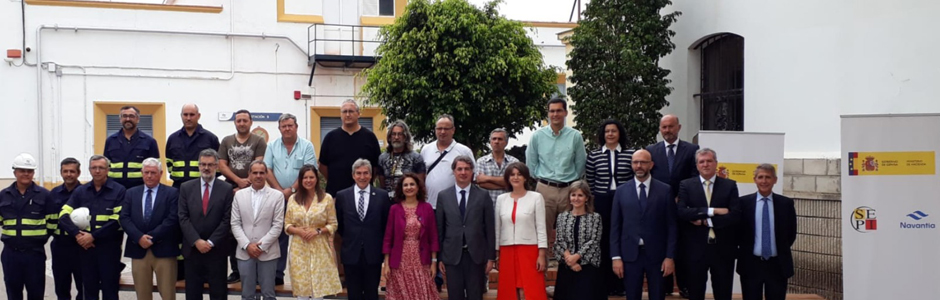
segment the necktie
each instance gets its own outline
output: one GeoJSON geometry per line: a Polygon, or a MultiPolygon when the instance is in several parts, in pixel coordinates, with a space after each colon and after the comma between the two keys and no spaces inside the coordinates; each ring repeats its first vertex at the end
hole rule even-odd
{"type": "Polygon", "coordinates": [[[646,204],[648,197],[646,191],[646,187],[644,183],[639,184],[640,191],[638,197],[641,211],[645,211],[646,204]]]}
{"type": "Polygon", "coordinates": [[[204,216],[207,212],[207,210],[209,202],[209,185],[210,184],[206,183],[204,185],[205,187],[202,199],[202,205],[204,216]]]}
{"type": "Polygon", "coordinates": [[[459,203],[459,207],[462,219],[465,218],[466,208],[466,190],[460,190],[461,198],[459,203]]]}
{"type": "Polygon", "coordinates": [[[761,233],[761,257],[765,260],[769,259],[772,255],[771,242],[770,216],[769,207],[770,203],[768,198],[765,197],[761,199],[763,202],[762,216],[761,233]]]}
{"type": "Polygon", "coordinates": [[[364,220],[365,215],[364,196],[366,192],[365,190],[360,190],[359,193],[360,195],[357,206],[357,210],[361,221],[364,220]]]}
{"type": "MultiPolygon", "coordinates": [[[[705,185],[705,189],[707,204],[709,208],[712,198],[712,191],[711,184],[712,184],[710,180],[706,180],[704,183],[705,185]]],[[[713,228],[709,228],[709,230],[708,237],[713,239],[715,238],[715,234],[713,228]]]]}
{"type": "Polygon", "coordinates": [[[675,144],[671,145],[668,145],[667,155],[668,165],[670,173],[672,172],[674,166],[675,160],[675,144]]]}
{"type": "Polygon", "coordinates": [[[147,193],[145,198],[144,209],[144,219],[145,223],[149,223],[151,218],[152,212],[153,199],[152,198],[152,189],[148,188],[147,193]]]}

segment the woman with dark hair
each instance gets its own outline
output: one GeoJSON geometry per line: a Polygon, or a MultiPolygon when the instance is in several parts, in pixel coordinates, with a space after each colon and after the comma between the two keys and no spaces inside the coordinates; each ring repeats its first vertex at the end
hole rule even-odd
{"type": "Polygon", "coordinates": [[[383,274],[386,280],[386,299],[391,300],[401,299],[418,300],[440,300],[433,279],[436,274],[436,254],[439,250],[437,227],[434,211],[431,206],[426,200],[426,191],[418,175],[406,172],[396,184],[394,202],[390,209],[384,238],[383,251],[385,258],[383,274]]]}
{"type": "Polygon", "coordinates": [[[495,208],[495,233],[499,277],[497,296],[497,300],[523,299],[536,300],[547,299],[544,277],[547,266],[547,233],[545,221],[545,203],[541,194],[527,189],[528,183],[533,181],[526,164],[519,162],[508,164],[503,178],[511,187],[511,192],[502,194],[497,197],[495,208]]]}
{"type": "Polygon", "coordinates": [[[316,299],[321,299],[325,296],[338,294],[343,292],[334,258],[330,238],[338,227],[333,198],[325,192],[320,184],[321,178],[316,167],[312,165],[304,165],[301,169],[297,179],[301,186],[289,199],[285,219],[285,232],[294,237],[290,239],[289,256],[291,284],[293,289],[293,295],[301,300],[316,299]]]}
{"type": "Polygon", "coordinates": [[[569,195],[569,204],[567,210],[558,216],[556,223],[557,232],[554,253],[559,264],[554,299],[560,300],[577,299],[607,299],[607,291],[602,289],[605,285],[601,282],[601,254],[600,243],[602,231],[600,215],[593,210],[593,197],[587,184],[581,180],[571,184],[569,195]]]}
{"type": "Polygon", "coordinates": [[[595,211],[601,215],[603,231],[600,244],[602,261],[600,268],[603,274],[599,280],[604,283],[600,288],[604,289],[609,295],[622,296],[624,292],[622,281],[612,272],[612,263],[609,244],[610,240],[609,234],[611,226],[610,219],[614,195],[616,187],[632,179],[634,175],[631,162],[634,150],[628,148],[629,140],[626,132],[623,126],[619,121],[608,119],[597,130],[597,143],[603,146],[587,155],[585,171],[587,183],[595,198],[594,205],[595,211]]]}

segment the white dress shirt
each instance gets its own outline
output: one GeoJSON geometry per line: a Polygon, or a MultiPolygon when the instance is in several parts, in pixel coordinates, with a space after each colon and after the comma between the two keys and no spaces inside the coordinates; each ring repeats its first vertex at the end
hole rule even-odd
{"type": "Polygon", "coordinates": [[[261,204],[262,204],[263,198],[266,194],[264,188],[256,190],[252,186],[251,190],[251,194],[253,218],[257,219],[258,213],[259,213],[261,204]]]}
{"type": "Polygon", "coordinates": [[[608,154],[610,163],[610,170],[611,180],[609,189],[612,191],[615,191],[617,187],[616,178],[614,175],[614,171],[617,165],[616,160],[616,154],[622,151],[622,147],[618,144],[614,151],[613,151],[605,146],[604,149],[608,154]]]}
{"type": "MultiPolygon", "coordinates": [[[[207,182],[201,177],[200,178],[200,192],[199,199],[202,199],[202,195],[205,195],[206,191],[206,184],[208,183],[209,198],[211,199],[211,195],[213,186],[214,186],[214,182],[216,178],[213,177],[211,181],[207,182]]],[[[210,240],[205,240],[209,243],[210,247],[214,248],[214,243],[210,240]]]]}
{"type": "Polygon", "coordinates": [[[358,215],[358,208],[360,195],[360,191],[365,191],[364,195],[362,195],[363,199],[363,213],[362,217],[365,218],[367,214],[369,206],[370,200],[370,196],[371,186],[367,185],[365,189],[359,189],[358,185],[354,185],[354,197],[355,203],[354,210],[355,208],[358,215]]]}
{"type": "Polygon", "coordinates": [[[469,200],[469,193],[470,185],[464,188],[459,187],[461,186],[455,185],[455,190],[458,207],[459,210],[459,206],[461,197],[461,191],[465,191],[465,196],[468,202],[469,200]]]}
{"type": "MultiPolygon", "coordinates": [[[[700,174],[700,180],[702,184],[703,191],[707,196],[709,192],[709,188],[714,191],[715,180],[717,176],[713,175],[710,179],[703,178],[700,174]],[[706,188],[705,183],[707,179],[710,183],[710,186],[706,188]]],[[[714,227],[711,219],[714,215],[714,208],[709,206],[707,210],[707,215],[710,217],[706,219],[708,227],[714,227]]],[[[706,203],[709,205],[710,206],[710,203],[706,203]]]]}

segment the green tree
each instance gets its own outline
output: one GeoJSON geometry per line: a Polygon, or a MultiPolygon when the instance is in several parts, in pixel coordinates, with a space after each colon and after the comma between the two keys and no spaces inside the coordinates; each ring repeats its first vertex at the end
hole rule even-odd
{"type": "Polygon", "coordinates": [[[435,138],[433,130],[438,115],[445,113],[453,115],[456,123],[455,139],[476,151],[487,148],[489,131],[498,127],[505,128],[512,136],[544,119],[546,112],[544,105],[557,89],[554,84],[557,76],[556,69],[544,65],[541,53],[528,36],[523,23],[506,19],[498,14],[496,7],[500,1],[491,1],[482,9],[473,6],[465,0],[411,0],[404,13],[394,24],[383,27],[378,34],[384,43],[376,49],[381,61],[373,68],[363,71],[367,81],[362,90],[369,103],[379,106],[390,120],[401,119],[408,123],[416,140],[428,142],[435,138]]]}
{"type": "Polygon", "coordinates": [[[676,12],[661,14],[663,8],[672,2],[668,0],[625,1],[619,0],[594,0],[588,4],[582,19],[569,40],[573,48],[566,64],[573,74],[570,79],[574,86],[568,89],[574,104],[572,109],[575,114],[575,122],[592,148],[597,146],[595,133],[605,119],[615,119],[623,123],[633,147],[642,147],[655,142],[661,109],[670,103],[664,98],[673,90],[667,85],[672,81],[666,78],[670,71],[659,66],[659,59],[670,53],[676,47],[670,40],[676,33],[669,28],[681,13],[676,12]]]}

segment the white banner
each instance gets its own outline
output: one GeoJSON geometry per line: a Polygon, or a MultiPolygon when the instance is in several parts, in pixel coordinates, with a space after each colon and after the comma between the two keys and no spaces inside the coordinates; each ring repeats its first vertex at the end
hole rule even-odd
{"type": "Polygon", "coordinates": [[[842,135],[841,147],[842,159],[842,216],[843,290],[845,299],[866,300],[933,298],[940,294],[940,260],[936,259],[940,251],[940,232],[935,223],[940,215],[940,179],[937,175],[936,154],[940,149],[940,115],[922,115],[887,115],[843,116],[841,121],[842,135]]]}
{"type": "MultiPolygon", "coordinates": [[[[753,172],[759,164],[766,163],[773,164],[776,168],[778,181],[773,188],[774,193],[782,194],[783,177],[784,133],[776,133],[736,132],[726,131],[700,131],[698,139],[700,147],[714,149],[717,155],[718,165],[718,175],[722,177],[736,180],[740,196],[757,192],[757,188],[753,180],[753,172]]],[[[741,286],[738,273],[734,271],[734,278],[733,293],[741,293],[741,286]]],[[[711,293],[711,281],[707,285],[707,292],[711,293]]]]}
{"type": "Polygon", "coordinates": [[[716,151],[718,158],[718,175],[737,181],[740,196],[755,193],[757,189],[753,181],[753,172],[760,163],[770,163],[776,167],[778,181],[772,190],[776,193],[783,194],[784,141],[785,135],[780,133],[733,132],[725,131],[700,131],[698,140],[700,147],[707,147],[716,151]]]}

